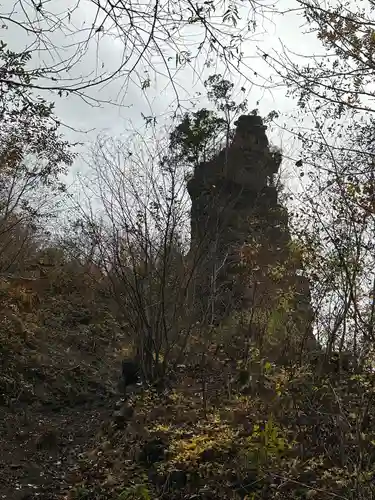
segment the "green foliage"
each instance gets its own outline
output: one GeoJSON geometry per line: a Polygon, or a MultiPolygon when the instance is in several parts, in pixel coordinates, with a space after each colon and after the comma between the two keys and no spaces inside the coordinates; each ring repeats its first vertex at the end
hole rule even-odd
{"type": "Polygon", "coordinates": [[[127,488],[119,494],[117,500],[151,500],[150,492],[146,484],[137,484],[127,488]]]}
{"type": "Polygon", "coordinates": [[[272,416],[263,424],[259,422],[253,426],[253,431],[247,440],[247,446],[246,451],[248,459],[252,463],[256,463],[260,466],[265,464],[270,461],[282,458],[287,450],[292,448],[292,444],[289,442],[287,437],[280,427],[275,422],[272,416]]]}
{"type": "Polygon", "coordinates": [[[215,146],[220,145],[220,138],[221,134],[225,138],[228,146],[233,119],[240,113],[247,111],[247,100],[238,103],[234,100],[233,95],[234,84],[228,80],[224,79],[221,74],[213,74],[204,83],[207,90],[207,97],[215,106],[216,112],[204,108],[192,113],[186,113],[182,119],[170,135],[170,150],[182,159],[196,166],[199,162],[208,160],[216,151],[215,146]]]}
{"type": "Polygon", "coordinates": [[[213,141],[225,130],[225,121],[213,112],[206,109],[202,109],[192,113],[186,113],[181,122],[170,135],[170,150],[175,151],[183,159],[195,165],[202,161],[206,161],[212,152],[213,141]]]}
{"type": "Polygon", "coordinates": [[[82,486],[78,486],[71,491],[71,496],[73,500],[88,500],[90,497],[90,492],[86,487],[82,486]]]}
{"type": "Polygon", "coordinates": [[[31,71],[25,67],[32,57],[30,52],[13,52],[8,49],[5,43],[0,41],[1,78],[7,80],[8,84],[2,86],[0,97],[0,122],[1,126],[0,135],[0,169],[1,189],[0,194],[7,193],[15,181],[25,183],[34,190],[40,185],[62,189],[59,176],[66,172],[66,167],[72,164],[74,157],[68,142],[64,140],[58,132],[60,123],[54,115],[54,104],[37,95],[29,89],[34,79],[40,76],[39,70],[31,71]]]}
{"type": "Polygon", "coordinates": [[[195,435],[186,438],[182,437],[179,432],[175,432],[175,437],[172,441],[169,449],[170,455],[169,464],[181,464],[183,463],[198,465],[206,456],[219,457],[226,454],[231,447],[235,439],[236,434],[235,430],[218,418],[210,422],[195,435]]]}
{"type": "Polygon", "coordinates": [[[232,96],[234,84],[228,80],[224,79],[221,74],[216,74],[210,76],[205,82],[205,86],[208,91],[207,96],[215,105],[218,110],[224,113],[228,127],[232,118],[240,113],[246,112],[247,108],[247,100],[245,100],[240,103],[236,103],[232,96]]]}

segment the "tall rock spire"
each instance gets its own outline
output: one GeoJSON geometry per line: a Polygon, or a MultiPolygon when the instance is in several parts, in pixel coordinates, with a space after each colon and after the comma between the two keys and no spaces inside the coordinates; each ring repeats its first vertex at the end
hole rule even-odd
{"type": "Polygon", "coordinates": [[[191,258],[198,256],[194,295],[197,305],[201,307],[207,323],[217,324],[235,311],[251,311],[263,316],[263,325],[253,323],[250,327],[254,338],[263,335],[274,338],[275,344],[281,342],[285,345],[285,338],[294,339],[292,343],[300,345],[305,342],[311,346],[315,343],[311,330],[311,311],[309,285],[298,273],[301,263],[292,250],[292,243],[288,227],[288,215],[286,209],[278,203],[277,192],[273,179],[281,164],[281,154],[271,151],[266,134],[266,127],[258,115],[240,116],[236,124],[236,130],[230,145],[211,160],[199,164],[188,184],[188,189],[191,199],[191,258]],[[274,324],[277,316],[280,325],[274,324]]]}

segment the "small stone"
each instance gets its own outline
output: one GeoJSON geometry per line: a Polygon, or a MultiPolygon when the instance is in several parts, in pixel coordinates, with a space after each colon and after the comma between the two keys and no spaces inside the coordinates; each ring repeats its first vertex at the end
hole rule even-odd
{"type": "Polygon", "coordinates": [[[126,404],[124,404],[121,408],[113,413],[113,416],[114,422],[117,426],[122,427],[133,417],[134,413],[134,408],[131,407],[126,404]]]}
{"type": "Polygon", "coordinates": [[[111,449],[112,449],[112,443],[109,441],[105,441],[102,445],[101,447],[103,451],[107,451],[111,449]]]}

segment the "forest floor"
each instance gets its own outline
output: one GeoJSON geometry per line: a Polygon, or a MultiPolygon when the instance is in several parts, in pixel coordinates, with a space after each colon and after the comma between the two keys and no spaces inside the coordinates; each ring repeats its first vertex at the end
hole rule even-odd
{"type": "MultiPolygon", "coordinates": [[[[220,445],[221,425],[208,405],[224,387],[221,369],[212,371],[208,389],[204,397],[193,373],[182,373],[175,388],[163,393],[132,387],[126,399],[118,385],[121,369],[121,361],[126,351],[119,340],[108,342],[105,336],[97,338],[94,350],[84,330],[51,336],[49,329],[38,328],[27,343],[2,333],[0,357],[0,499],[13,500],[113,500],[158,498],[159,494],[165,498],[180,498],[178,491],[183,491],[187,483],[188,472],[167,457],[167,450],[174,440],[187,444],[186,456],[180,457],[195,468],[195,456],[214,446],[216,438],[220,445]],[[165,460],[166,470],[158,469],[157,464],[165,460]],[[165,496],[171,487],[172,497],[165,496]],[[198,440],[194,443],[196,432],[198,440]],[[202,433],[206,438],[200,439],[202,433]]],[[[207,464],[211,460],[209,452],[204,460],[207,464]]],[[[232,418],[236,414],[229,409],[232,418]]],[[[221,397],[220,405],[225,404],[221,397]]]]}
{"type": "Polygon", "coordinates": [[[93,447],[103,422],[109,420],[115,403],[118,398],[101,395],[95,400],[62,406],[57,404],[53,406],[14,405],[12,410],[0,409],[0,445],[1,449],[0,464],[0,498],[10,500],[26,500],[37,499],[49,500],[65,498],[73,484],[77,482],[76,473],[79,457],[89,449],[93,447]]]}
{"type": "Polygon", "coordinates": [[[89,326],[77,325],[73,328],[67,328],[62,325],[54,330],[48,325],[43,325],[34,319],[27,324],[30,335],[27,342],[10,333],[12,325],[0,324],[0,499],[15,500],[25,500],[38,499],[49,500],[66,498],[71,485],[76,483],[75,473],[79,457],[92,446],[104,422],[109,421],[120,396],[117,388],[121,365],[121,342],[113,338],[109,341],[107,332],[93,336],[89,326]]]}
{"type": "Polygon", "coordinates": [[[122,359],[127,355],[126,344],[112,324],[105,321],[100,325],[77,324],[68,328],[63,324],[53,329],[37,321],[27,343],[8,334],[6,328],[0,328],[0,500],[253,500],[331,499],[364,500],[375,499],[375,418],[372,407],[364,405],[364,401],[373,401],[373,376],[352,374],[319,376],[307,366],[280,367],[264,359],[253,359],[248,380],[240,379],[244,371],[236,362],[240,357],[241,349],[229,358],[225,352],[205,357],[205,364],[194,361],[180,367],[170,388],[160,391],[133,386],[124,398],[119,386],[122,359]],[[362,445],[358,446],[358,414],[362,428],[362,445]],[[361,471],[352,472],[351,465],[360,461],[364,464],[361,471]],[[365,423],[363,413],[364,406],[368,409],[365,423]]]}

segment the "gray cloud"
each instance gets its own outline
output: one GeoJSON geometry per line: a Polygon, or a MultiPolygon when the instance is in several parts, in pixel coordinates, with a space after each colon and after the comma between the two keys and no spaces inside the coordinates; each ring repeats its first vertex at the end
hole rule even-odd
{"type": "MultiPolygon", "coordinates": [[[[98,134],[104,132],[112,136],[126,135],[128,130],[140,128],[145,124],[141,114],[148,115],[154,114],[159,117],[159,124],[167,120],[176,104],[176,98],[173,87],[167,76],[153,73],[152,69],[140,63],[132,80],[126,82],[118,78],[105,86],[94,87],[89,92],[95,106],[90,106],[77,96],[59,97],[55,94],[44,93],[56,103],[56,113],[62,122],[76,131],[66,127],[62,129],[67,138],[72,141],[80,141],[85,143],[83,150],[94,141],[98,134]],[[150,76],[150,87],[144,93],[140,89],[141,79],[150,76]],[[103,102],[99,105],[95,103],[96,99],[103,102]]],[[[258,107],[261,113],[265,114],[274,109],[284,112],[292,111],[295,106],[293,102],[285,97],[285,87],[272,88],[277,79],[272,73],[260,55],[260,51],[271,53],[280,47],[279,39],[290,47],[307,47],[311,51],[315,45],[317,52],[320,47],[314,36],[303,34],[300,29],[301,19],[294,12],[283,16],[274,15],[260,20],[256,34],[243,46],[244,56],[243,77],[231,71],[238,87],[243,85],[247,90],[250,107],[258,107]],[[247,77],[254,84],[248,84],[247,77]]],[[[97,39],[91,40],[83,57],[69,72],[70,77],[76,78],[97,71],[108,71],[117,67],[123,56],[123,46],[121,40],[108,36],[98,35],[97,39]]],[[[196,62],[195,69],[186,67],[175,74],[173,84],[178,88],[179,96],[186,107],[190,107],[189,98],[196,91],[204,92],[202,80],[213,72],[225,72],[224,64],[219,63],[209,68],[203,67],[206,60],[204,55],[196,62]]],[[[91,2],[84,2],[71,16],[76,29],[85,31],[66,37],[62,31],[56,31],[50,35],[51,44],[60,47],[65,47],[64,56],[74,53],[74,43],[87,34],[95,13],[91,2]]],[[[31,37],[14,24],[9,24],[7,29],[0,34],[12,50],[22,50],[31,43],[31,37]]],[[[3,11],[9,11],[16,6],[13,16],[20,21],[24,15],[19,4],[11,0],[6,0],[3,11]]],[[[285,132],[281,135],[280,129],[270,130],[271,140],[276,143],[287,142],[289,147],[292,143],[285,132]]],[[[63,0],[64,2],[49,2],[48,7],[58,13],[64,3],[64,9],[72,8],[75,2],[63,0]]],[[[57,59],[54,53],[41,52],[38,59],[34,59],[34,64],[39,64],[42,59],[47,63],[57,59]]],[[[163,71],[163,64],[159,56],[152,60],[154,68],[163,71]]],[[[285,10],[295,4],[290,0],[285,0],[277,5],[285,10]]],[[[74,170],[85,169],[84,163],[78,159],[74,170]]],[[[207,104],[203,97],[198,105],[207,104]]],[[[194,31],[189,34],[194,40],[194,31]]]]}

